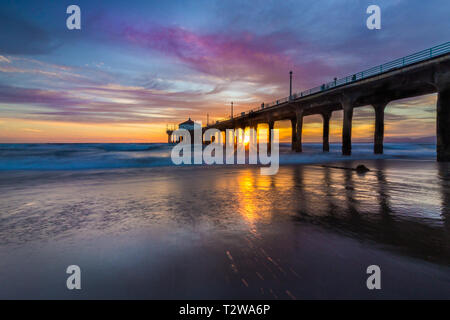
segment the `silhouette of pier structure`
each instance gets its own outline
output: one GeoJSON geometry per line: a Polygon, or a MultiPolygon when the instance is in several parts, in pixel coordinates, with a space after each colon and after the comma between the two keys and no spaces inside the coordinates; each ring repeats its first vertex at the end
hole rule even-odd
{"type": "MultiPolygon", "coordinates": [[[[208,129],[213,128],[223,131],[230,129],[244,129],[248,127],[257,130],[259,124],[267,124],[269,129],[269,150],[272,139],[271,132],[276,121],[290,120],[292,131],[291,149],[302,153],[302,139],[303,117],[311,115],[321,115],[323,120],[323,152],[329,152],[329,138],[330,120],[334,111],[343,110],[342,155],[351,155],[352,145],[352,121],[354,108],[372,106],[375,112],[374,154],[383,154],[384,124],[384,115],[386,107],[392,101],[424,95],[437,93],[436,131],[437,141],[437,161],[450,161],[450,41],[442,44],[386,63],[321,85],[298,93],[292,93],[292,73],[290,73],[290,95],[269,103],[262,103],[260,107],[241,113],[237,116],[230,115],[228,119],[209,124],[202,128],[203,132],[208,129]]],[[[168,129],[169,143],[172,132],[168,129]]]]}

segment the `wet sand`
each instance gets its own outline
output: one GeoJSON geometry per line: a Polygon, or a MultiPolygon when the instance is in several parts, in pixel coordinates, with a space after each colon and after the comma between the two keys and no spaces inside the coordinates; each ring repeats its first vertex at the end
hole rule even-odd
{"type": "Polygon", "coordinates": [[[69,299],[86,298],[216,299],[425,298],[450,298],[450,166],[432,161],[366,160],[319,165],[283,165],[276,176],[261,176],[257,167],[248,166],[196,167],[161,167],[157,168],[72,171],[4,171],[0,179],[0,298],[52,298],[69,299]],[[82,272],[82,291],[66,290],[66,267],[73,264],[80,265],[82,272]],[[366,286],[366,267],[373,264],[381,266],[381,290],[368,290],[366,286]],[[364,175],[330,166],[354,167],[361,162],[372,170],[364,175]]]}

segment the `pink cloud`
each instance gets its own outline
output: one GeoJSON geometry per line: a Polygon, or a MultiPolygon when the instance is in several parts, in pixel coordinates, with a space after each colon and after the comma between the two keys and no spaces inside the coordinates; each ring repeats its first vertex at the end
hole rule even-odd
{"type": "Polygon", "coordinates": [[[302,49],[308,45],[300,43],[291,33],[279,33],[267,35],[259,35],[248,32],[242,32],[238,34],[214,33],[202,34],[178,27],[164,27],[158,26],[143,30],[129,26],[120,31],[120,37],[138,46],[158,51],[170,56],[174,56],[195,70],[210,75],[228,79],[278,85],[286,82],[286,75],[289,70],[293,70],[298,74],[308,75],[308,80],[303,82],[306,86],[310,80],[330,72],[330,65],[306,56],[302,49]]]}
{"type": "Polygon", "coordinates": [[[94,123],[144,123],[165,121],[173,121],[173,119],[184,119],[187,113],[193,116],[204,116],[202,109],[208,107],[210,111],[220,107],[215,102],[203,100],[198,94],[185,92],[175,93],[148,89],[140,87],[131,87],[116,85],[77,88],[70,91],[44,90],[0,85],[0,104],[13,105],[19,106],[14,108],[5,107],[2,112],[10,117],[25,119],[55,120],[60,121],[94,123]],[[20,105],[33,105],[35,110],[24,113],[20,111],[20,105]],[[195,109],[186,104],[186,99],[195,103],[195,109]],[[132,100],[132,103],[123,102],[123,100],[132,100]],[[101,98],[95,100],[91,97],[101,98]]]}

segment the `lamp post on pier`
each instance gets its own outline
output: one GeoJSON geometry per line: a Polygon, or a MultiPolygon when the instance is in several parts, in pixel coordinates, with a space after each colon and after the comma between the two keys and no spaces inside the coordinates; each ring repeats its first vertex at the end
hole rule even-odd
{"type": "Polygon", "coordinates": [[[233,119],[233,102],[231,102],[231,119],[233,119]]]}
{"type": "Polygon", "coordinates": [[[293,99],[292,98],[292,76],[293,72],[291,71],[289,72],[290,76],[290,80],[289,95],[289,100],[293,99]]]}

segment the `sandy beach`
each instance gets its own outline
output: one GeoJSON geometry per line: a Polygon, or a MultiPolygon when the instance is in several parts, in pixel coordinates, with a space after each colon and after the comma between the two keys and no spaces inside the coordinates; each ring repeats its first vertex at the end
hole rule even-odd
{"type": "Polygon", "coordinates": [[[197,166],[76,170],[3,170],[0,177],[0,298],[63,299],[91,298],[216,299],[427,298],[450,298],[450,171],[448,166],[429,159],[366,159],[354,161],[301,164],[283,164],[276,176],[261,176],[257,166],[197,166]],[[82,271],[82,291],[66,290],[66,267],[73,264],[79,265],[82,271]],[[380,265],[382,273],[382,290],[371,291],[366,288],[366,267],[372,264],[380,265]],[[364,175],[338,167],[352,168],[362,163],[372,170],[364,175]]]}

